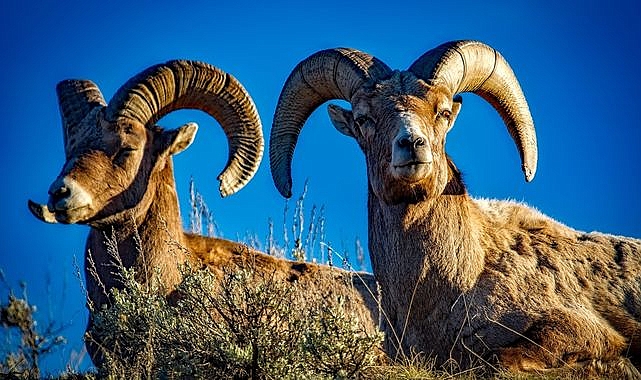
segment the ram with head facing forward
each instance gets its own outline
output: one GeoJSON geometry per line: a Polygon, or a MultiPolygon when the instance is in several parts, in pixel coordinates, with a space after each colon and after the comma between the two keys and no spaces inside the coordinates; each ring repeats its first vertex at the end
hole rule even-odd
{"type": "Polygon", "coordinates": [[[286,197],[291,196],[291,164],[297,139],[308,116],[327,100],[340,99],[350,102],[351,111],[329,104],[330,120],[339,132],[355,139],[365,156],[368,184],[368,216],[369,250],[374,274],[381,287],[382,307],[386,317],[386,349],[389,355],[422,353],[431,357],[440,365],[453,361],[463,370],[496,359],[502,367],[515,371],[542,371],[559,368],[638,376],[635,366],[641,364],[641,240],[598,233],[582,233],[566,226],[525,205],[509,201],[477,200],[469,196],[458,169],[445,151],[445,139],[463,104],[460,93],[471,92],[481,96],[498,111],[517,147],[526,181],[533,180],[537,166],[537,144],[533,120],[519,83],[506,60],[494,48],[476,41],[453,41],[429,50],[404,71],[393,70],[376,58],[358,50],[342,48],[319,51],[297,64],[282,89],[275,113],[270,142],[270,165],[277,189],[286,197]]]}

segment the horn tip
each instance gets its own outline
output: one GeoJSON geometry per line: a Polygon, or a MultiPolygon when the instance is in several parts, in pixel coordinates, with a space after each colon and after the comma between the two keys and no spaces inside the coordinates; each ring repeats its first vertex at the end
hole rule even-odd
{"type": "Polygon", "coordinates": [[[38,219],[44,222],[49,223],[57,223],[55,215],[48,210],[47,206],[37,203],[29,199],[28,202],[28,207],[31,213],[38,219]]]}
{"type": "Polygon", "coordinates": [[[230,195],[234,193],[233,192],[223,188],[221,185],[219,188],[219,192],[221,196],[221,198],[225,198],[230,195]]]}
{"type": "Polygon", "coordinates": [[[37,217],[39,216],[39,211],[38,213],[39,208],[39,204],[38,204],[30,199],[28,201],[28,207],[32,214],[37,217]]]}
{"type": "Polygon", "coordinates": [[[229,175],[225,176],[222,172],[217,178],[220,183],[218,188],[221,198],[225,198],[229,196],[234,194],[244,187],[249,180],[234,179],[230,179],[229,175]]]}
{"type": "Polygon", "coordinates": [[[528,165],[524,164],[522,167],[523,172],[525,176],[525,181],[527,182],[531,182],[534,178],[536,171],[536,169],[531,169],[528,165]]]}
{"type": "Polygon", "coordinates": [[[223,176],[222,172],[217,178],[219,182],[219,187],[218,187],[221,198],[224,198],[234,193],[234,191],[230,189],[230,187],[226,182],[223,177],[223,176]]]}
{"type": "Polygon", "coordinates": [[[277,186],[279,193],[284,197],[288,199],[292,197],[291,185],[291,181],[288,182],[290,183],[278,186],[277,186]]]}

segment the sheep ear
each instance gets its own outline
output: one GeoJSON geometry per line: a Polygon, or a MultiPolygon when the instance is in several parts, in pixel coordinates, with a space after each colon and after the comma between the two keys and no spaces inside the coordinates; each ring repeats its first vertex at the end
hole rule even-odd
{"type": "Polygon", "coordinates": [[[353,119],[353,115],[351,111],[342,108],[336,105],[330,104],[328,107],[328,113],[331,121],[335,128],[341,133],[349,137],[355,137],[353,129],[354,124],[353,119]]]}
{"type": "Polygon", "coordinates": [[[188,123],[174,130],[163,132],[164,139],[166,146],[166,151],[169,155],[173,155],[179,153],[189,147],[194,140],[198,127],[196,123],[188,123]]]}
{"type": "Polygon", "coordinates": [[[459,95],[455,95],[453,99],[452,110],[452,115],[450,119],[450,122],[448,132],[450,131],[453,126],[460,111],[462,104],[463,100],[461,96],[459,95]]]}

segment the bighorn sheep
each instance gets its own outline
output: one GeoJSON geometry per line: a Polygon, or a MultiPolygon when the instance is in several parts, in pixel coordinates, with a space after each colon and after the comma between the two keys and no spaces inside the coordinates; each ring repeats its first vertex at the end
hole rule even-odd
{"type": "MultiPolygon", "coordinates": [[[[259,115],[248,93],[234,77],[206,63],[181,60],[176,60],[150,67],[132,78],[119,89],[107,106],[97,86],[89,80],[64,80],[57,85],[57,92],[62,116],[66,161],[61,172],[50,187],[48,205],[42,205],[29,201],[29,208],[36,217],[45,222],[77,223],[91,225],[85,253],[85,274],[89,299],[96,310],[109,302],[108,289],[122,286],[113,268],[114,260],[105,243],[105,234],[110,237],[114,232],[121,263],[126,267],[135,269],[141,283],[154,280],[155,276],[147,276],[151,268],[159,268],[161,285],[170,292],[181,280],[179,265],[186,262],[201,262],[216,270],[231,263],[254,262],[257,269],[271,272],[284,279],[308,283],[311,290],[342,292],[355,301],[355,308],[366,328],[375,329],[375,301],[365,289],[364,283],[346,272],[323,266],[280,259],[252,250],[241,244],[225,240],[194,235],[183,231],[173,171],[172,156],[187,148],[194,139],[197,128],[192,122],[174,130],[166,130],[154,125],[161,117],[175,110],[189,108],[205,111],[220,123],[228,139],[229,157],[225,168],[219,176],[221,196],[225,197],[241,189],[255,173],[262,157],[264,143],[259,115]],[[185,247],[191,254],[179,249],[171,250],[170,245],[185,247]],[[97,279],[89,273],[93,267],[97,272],[97,279]],[[328,289],[327,278],[336,279],[328,289]]],[[[375,288],[373,276],[361,274],[367,286],[375,288]]],[[[98,349],[88,344],[93,360],[100,360],[98,349]]]]}
{"type": "Polygon", "coordinates": [[[275,185],[284,197],[291,196],[291,162],[299,133],[310,114],[327,100],[340,99],[351,102],[351,111],[329,104],[329,117],[338,131],[356,140],[365,156],[368,180],[368,213],[369,251],[375,276],[381,287],[382,308],[387,318],[385,347],[389,354],[421,352],[434,358],[439,365],[454,359],[463,369],[494,358],[507,369],[531,371],[555,368],[576,368],[586,363],[601,368],[600,363],[624,366],[626,371],[636,371],[623,356],[628,356],[638,366],[641,356],[641,240],[596,233],[583,233],[565,226],[518,202],[471,199],[456,167],[445,151],[446,134],[452,127],[463,101],[458,93],[473,92],[488,101],[501,115],[518,149],[526,182],[533,179],[537,166],[537,147],[534,125],[522,90],[506,60],[493,48],[477,41],[456,41],[443,44],[419,57],[407,71],[394,71],[375,57],[354,49],[338,48],[318,52],[298,63],[284,84],[275,113],[270,143],[270,164],[275,185]]]}

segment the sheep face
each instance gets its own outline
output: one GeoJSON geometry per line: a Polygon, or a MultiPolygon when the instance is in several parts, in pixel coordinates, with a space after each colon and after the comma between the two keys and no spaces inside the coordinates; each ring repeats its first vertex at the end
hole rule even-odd
{"type": "Polygon", "coordinates": [[[28,201],[29,210],[40,220],[51,223],[84,223],[98,228],[124,220],[125,214],[139,216],[148,209],[155,196],[154,187],[162,186],[165,194],[168,185],[175,191],[169,156],[186,148],[193,139],[197,128],[196,124],[188,124],[174,131],[165,131],[153,125],[169,113],[181,109],[202,110],[218,121],[226,134],[229,147],[229,156],[227,164],[219,176],[222,197],[235,193],[249,181],[259,166],[264,146],[260,120],[254,104],[247,92],[233,76],[207,63],[187,60],[173,60],[150,67],[133,77],[118,89],[108,104],[96,84],[89,80],[71,79],[60,81],[56,87],[62,120],[66,162],[60,174],[51,186],[48,205],[28,201]]]}
{"type": "Polygon", "coordinates": [[[501,54],[491,47],[478,41],[463,40],[448,42],[426,52],[404,71],[393,70],[376,57],[356,49],[344,48],[327,49],[315,53],[298,63],[290,74],[282,89],[275,112],[270,142],[270,167],[276,188],[284,197],[292,197],[291,163],[299,135],[309,115],[321,104],[334,99],[351,102],[351,113],[333,105],[329,109],[330,117],[339,131],[357,140],[366,156],[370,187],[374,196],[386,204],[412,203],[440,194],[459,194],[465,191],[460,182],[448,179],[459,179],[460,175],[444,152],[445,135],[454,122],[460,107],[460,93],[475,93],[490,103],[499,113],[518,150],[526,182],[534,178],[537,165],[536,135],[533,122],[524,95],[512,70],[501,54]]]}
{"type": "Polygon", "coordinates": [[[45,222],[79,223],[97,226],[107,222],[111,224],[126,216],[124,212],[131,211],[138,215],[139,208],[148,207],[146,194],[153,189],[153,177],[167,166],[168,157],[183,150],[193,141],[197,128],[195,124],[188,124],[174,131],[166,131],[160,128],[147,128],[139,122],[120,119],[117,123],[106,122],[102,117],[102,112],[89,113],[85,121],[93,119],[93,125],[87,125],[82,141],[70,146],[67,153],[68,158],[61,172],[49,188],[49,199],[46,209],[42,209],[45,222]]]}
{"type": "Polygon", "coordinates": [[[330,118],[336,129],[342,133],[355,139],[366,156],[368,174],[370,185],[375,194],[389,204],[404,202],[414,203],[442,193],[448,181],[448,159],[444,149],[446,134],[451,128],[459,112],[461,103],[460,97],[453,98],[451,92],[445,86],[429,85],[409,72],[395,72],[390,79],[367,85],[358,90],[351,99],[352,111],[333,105],[328,106],[330,118]]]}

